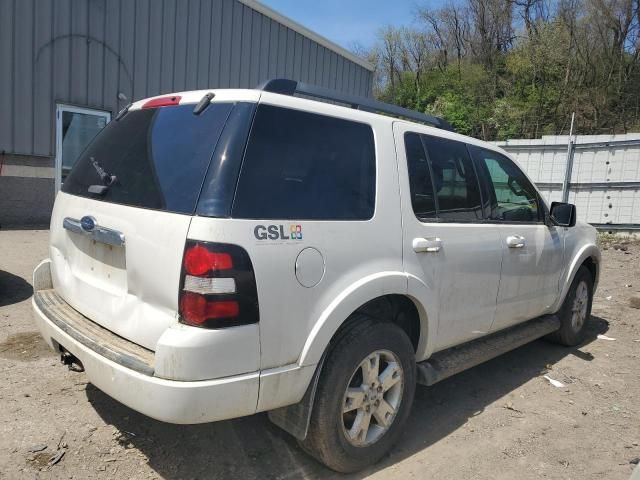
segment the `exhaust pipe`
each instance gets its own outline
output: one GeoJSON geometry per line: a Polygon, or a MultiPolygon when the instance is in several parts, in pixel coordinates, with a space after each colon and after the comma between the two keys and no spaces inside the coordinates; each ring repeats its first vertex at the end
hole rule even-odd
{"type": "Polygon", "coordinates": [[[61,346],[60,347],[61,354],[60,357],[62,364],[68,366],[69,370],[77,372],[84,372],[84,368],[80,360],[61,346]]]}

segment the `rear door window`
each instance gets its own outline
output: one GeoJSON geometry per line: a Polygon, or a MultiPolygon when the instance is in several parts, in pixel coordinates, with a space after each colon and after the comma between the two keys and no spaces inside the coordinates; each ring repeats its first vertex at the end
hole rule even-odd
{"type": "Polygon", "coordinates": [[[236,192],[232,215],[236,218],[269,219],[350,220],[369,220],[374,214],[376,168],[373,129],[367,124],[301,111],[263,104],[258,107],[248,142],[236,192]]]}
{"type": "Polygon", "coordinates": [[[421,220],[436,219],[436,209],[434,189],[431,174],[431,169],[419,134],[411,132],[407,132],[404,137],[409,175],[410,189],[412,205],[415,215],[421,220]]]}
{"type": "Polygon", "coordinates": [[[438,220],[449,222],[471,222],[484,220],[481,204],[481,197],[478,180],[472,161],[467,150],[466,144],[451,140],[422,134],[408,133],[405,138],[412,203],[416,215],[421,221],[436,216],[438,220]],[[419,140],[422,146],[421,151],[419,140]]]}
{"type": "Polygon", "coordinates": [[[427,135],[423,135],[423,140],[430,162],[434,187],[437,199],[438,217],[445,221],[477,221],[483,219],[479,186],[475,172],[465,144],[451,140],[427,135]]]}
{"type": "Polygon", "coordinates": [[[98,135],[83,153],[63,185],[62,190],[67,193],[108,202],[186,214],[193,214],[215,146],[234,104],[228,103],[213,103],[198,116],[193,113],[194,105],[183,105],[130,111],[120,120],[110,122],[98,135]],[[100,170],[117,180],[100,195],[88,192],[91,186],[104,186],[105,182],[100,178],[100,170]]]}

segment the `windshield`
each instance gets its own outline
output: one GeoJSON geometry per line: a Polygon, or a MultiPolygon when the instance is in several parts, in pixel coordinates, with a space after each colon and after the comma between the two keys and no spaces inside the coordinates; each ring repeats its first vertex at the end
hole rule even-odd
{"type": "Polygon", "coordinates": [[[97,136],[83,153],[62,186],[62,192],[108,202],[186,214],[193,214],[212,155],[229,114],[233,108],[233,103],[213,103],[198,116],[193,113],[194,105],[184,105],[131,111],[118,121],[112,121],[97,136]]]}

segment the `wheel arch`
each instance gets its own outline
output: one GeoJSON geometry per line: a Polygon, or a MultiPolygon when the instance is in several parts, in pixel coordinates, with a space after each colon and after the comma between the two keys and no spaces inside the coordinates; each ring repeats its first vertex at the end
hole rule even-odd
{"type": "Polygon", "coordinates": [[[574,256],[563,278],[563,283],[561,291],[553,311],[557,311],[562,305],[578,270],[581,266],[585,266],[591,273],[593,282],[593,291],[595,292],[598,283],[600,272],[600,265],[601,255],[600,251],[596,245],[589,244],[582,247],[574,256]]]}
{"type": "Polygon", "coordinates": [[[367,277],[349,287],[324,310],[308,337],[299,358],[298,364],[302,366],[317,364],[339,331],[348,326],[353,314],[357,312],[364,312],[370,316],[385,319],[385,313],[405,313],[401,318],[395,317],[395,321],[408,335],[414,346],[417,357],[421,357],[427,348],[431,334],[435,329],[433,324],[435,320],[433,316],[428,315],[424,301],[411,293],[412,288],[408,285],[415,281],[404,272],[388,272],[367,277]],[[376,313],[382,308],[382,313],[376,313]]]}
{"type": "Polygon", "coordinates": [[[298,362],[299,366],[316,365],[314,373],[300,401],[268,412],[269,419],[273,423],[300,440],[305,440],[307,433],[319,378],[333,341],[350,325],[355,313],[364,313],[368,316],[384,320],[385,312],[376,314],[378,309],[407,313],[407,318],[395,321],[408,335],[413,344],[417,361],[428,350],[435,327],[435,317],[427,314],[428,309],[424,301],[427,286],[418,279],[403,272],[388,272],[388,273],[367,277],[348,288],[325,309],[307,340],[298,362]],[[411,294],[419,290],[423,298],[411,294]]]}

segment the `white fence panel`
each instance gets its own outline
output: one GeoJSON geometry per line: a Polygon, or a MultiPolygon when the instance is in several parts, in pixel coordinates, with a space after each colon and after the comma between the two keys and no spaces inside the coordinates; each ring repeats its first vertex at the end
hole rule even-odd
{"type": "MultiPolygon", "coordinates": [[[[640,133],[622,135],[596,135],[590,136],[580,135],[576,137],[569,193],[569,201],[576,204],[579,218],[603,228],[640,229],[640,133]]],[[[510,153],[536,183],[548,201],[561,201],[563,183],[567,164],[568,136],[545,136],[540,139],[519,139],[495,143],[510,153]]]]}

